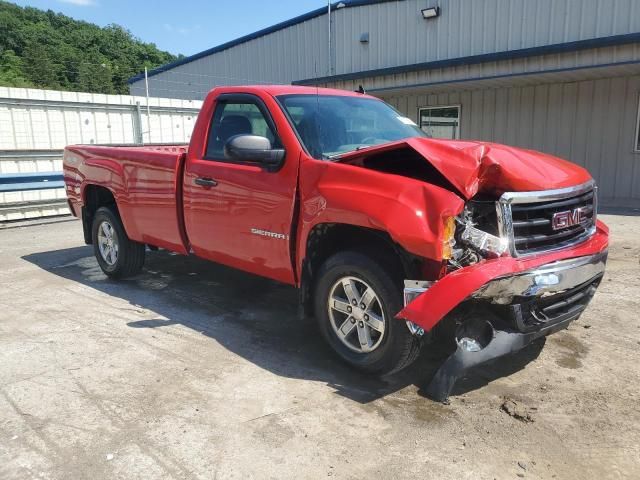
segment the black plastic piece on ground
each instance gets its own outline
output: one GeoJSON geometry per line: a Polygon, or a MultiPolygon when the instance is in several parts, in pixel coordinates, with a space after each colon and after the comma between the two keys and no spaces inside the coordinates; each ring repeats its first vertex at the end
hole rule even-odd
{"type": "Polygon", "coordinates": [[[425,390],[426,395],[433,400],[446,403],[455,384],[468,370],[500,357],[519,351],[538,338],[554,333],[567,327],[579,315],[577,315],[543,329],[528,333],[522,333],[512,330],[495,330],[495,335],[485,348],[476,352],[464,350],[458,345],[456,351],[445,360],[434,376],[425,390]]]}

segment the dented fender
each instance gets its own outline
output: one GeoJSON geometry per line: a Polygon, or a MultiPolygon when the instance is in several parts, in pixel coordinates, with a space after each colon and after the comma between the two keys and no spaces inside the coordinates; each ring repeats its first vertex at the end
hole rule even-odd
{"type": "Polygon", "coordinates": [[[445,218],[458,215],[464,209],[464,201],[456,194],[440,187],[397,175],[391,175],[346,164],[323,161],[307,160],[301,164],[300,181],[300,222],[298,230],[298,245],[299,259],[305,258],[307,237],[316,225],[328,223],[345,224],[380,230],[388,233],[392,239],[410,253],[433,260],[442,260],[442,242],[445,218]]]}

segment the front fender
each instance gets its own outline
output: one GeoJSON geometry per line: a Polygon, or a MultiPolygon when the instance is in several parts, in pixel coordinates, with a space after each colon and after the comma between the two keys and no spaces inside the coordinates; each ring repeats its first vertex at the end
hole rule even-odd
{"type": "Polygon", "coordinates": [[[393,240],[409,252],[418,256],[438,261],[442,259],[444,218],[457,215],[464,209],[464,201],[451,191],[427,183],[397,175],[388,174],[346,164],[310,160],[302,163],[300,179],[300,222],[298,230],[298,245],[299,259],[304,259],[306,254],[306,241],[311,230],[317,225],[323,223],[340,223],[386,231],[393,240]]]}

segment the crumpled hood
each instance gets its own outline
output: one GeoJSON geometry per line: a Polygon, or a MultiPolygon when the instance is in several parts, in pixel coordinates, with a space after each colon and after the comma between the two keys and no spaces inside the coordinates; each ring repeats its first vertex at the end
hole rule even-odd
{"type": "MultiPolygon", "coordinates": [[[[404,140],[380,145],[342,155],[338,161],[346,163],[384,152],[412,148],[434,167],[468,200],[480,192],[498,196],[507,191],[532,191],[556,189],[582,184],[590,180],[591,176],[585,169],[565,160],[539,152],[487,142],[440,140],[424,138],[410,138],[404,140]]],[[[399,158],[393,161],[403,161],[399,158]]]]}

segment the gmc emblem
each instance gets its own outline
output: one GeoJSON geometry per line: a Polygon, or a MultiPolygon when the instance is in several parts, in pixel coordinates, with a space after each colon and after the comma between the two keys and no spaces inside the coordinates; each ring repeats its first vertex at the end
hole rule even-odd
{"type": "Polygon", "coordinates": [[[591,211],[589,207],[581,207],[571,210],[554,213],[552,217],[552,230],[558,230],[580,224],[588,220],[587,214],[591,211]]]}

